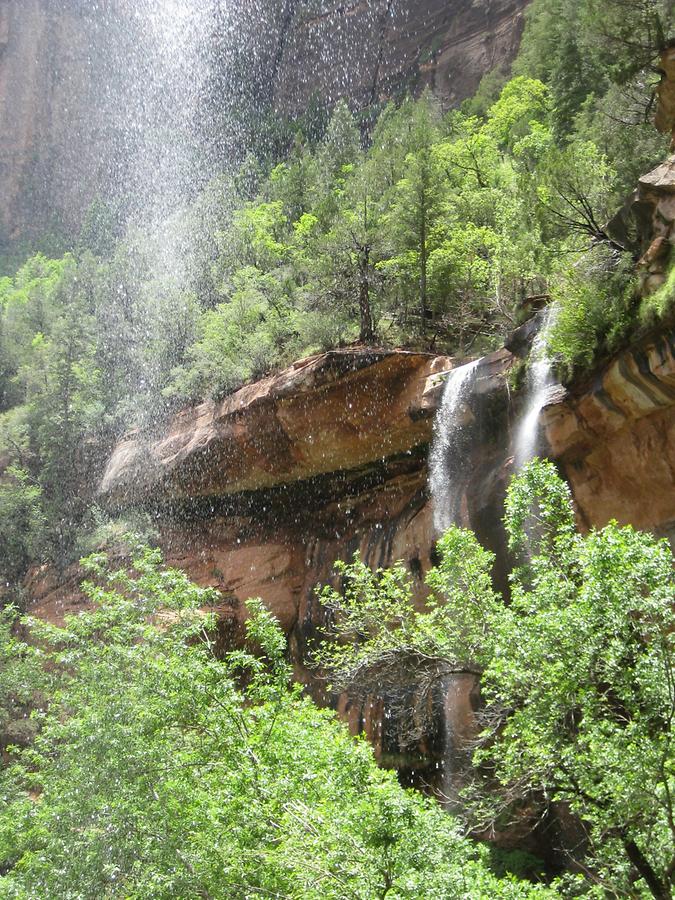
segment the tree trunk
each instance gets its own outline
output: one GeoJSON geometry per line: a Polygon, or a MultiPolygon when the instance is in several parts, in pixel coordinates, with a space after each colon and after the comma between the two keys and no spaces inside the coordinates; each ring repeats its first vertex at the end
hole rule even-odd
{"type": "Polygon", "coordinates": [[[668,885],[662,881],[654,870],[651,865],[635,842],[628,838],[624,838],[623,841],[627,856],[647,885],[652,896],[657,900],[672,900],[672,893],[668,885]]]}
{"type": "Polygon", "coordinates": [[[423,204],[421,211],[420,234],[420,302],[421,324],[421,332],[423,336],[425,332],[428,314],[427,297],[427,233],[426,204],[423,204]]]}
{"type": "Polygon", "coordinates": [[[369,268],[369,249],[366,248],[361,251],[359,266],[359,302],[360,324],[360,341],[364,343],[373,343],[374,339],[374,335],[369,293],[369,280],[368,276],[369,268]]]}

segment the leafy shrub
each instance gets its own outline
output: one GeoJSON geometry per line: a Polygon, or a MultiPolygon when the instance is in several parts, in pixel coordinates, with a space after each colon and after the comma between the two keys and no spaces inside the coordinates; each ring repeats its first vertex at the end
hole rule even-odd
{"type": "Polygon", "coordinates": [[[488,869],[488,851],[463,838],[455,821],[432,801],[398,786],[394,773],[380,770],[366,741],[353,739],[331,711],[319,709],[291,683],[291,669],[284,657],[286,643],[279,626],[259,601],[248,601],[248,639],[261,655],[244,650],[217,655],[207,608],[219,598],[214,592],[197,588],[180,571],[162,568],[159,553],[134,545],[133,575],[110,571],[103,556],[92,557],[88,564],[94,582],[85,587],[94,608],[68,619],[62,629],[33,621],[30,625],[44,650],[51,702],[36,740],[4,774],[0,824],[0,896],[11,898],[109,897],[142,900],[177,897],[241,898],[279,896],[317,900],[386,897],[396,900],[490,898],[521,900],[555,896],[546,890],[508,876],[497,880],[488,869]]]}
{"type": "Polygon", "coordinates": [[[549,354],[557,356],[568,376],[580,369],[589,368],[602,354],[615,350],[630,330],[636,306],[634,278],[630,261],[618,257],[615,252],[600,244],[589,252],[574,266],[567,269],[552,287],[551,294],[557,306],[556,317],[547,335],[547,349],[549,354]]]}

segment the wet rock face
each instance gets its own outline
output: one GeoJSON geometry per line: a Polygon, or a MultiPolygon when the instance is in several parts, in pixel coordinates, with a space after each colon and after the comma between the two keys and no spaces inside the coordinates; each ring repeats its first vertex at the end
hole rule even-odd
{"type": "Polygon", "coordinates": [[[274,98],[277,108],[293,114],[306,107],[313,96],[329,97],[332,101],[346,95],[361,107],[380,102],[408,90],[430,86],[446,106],[455,105],[475,91],[483,74],[498,66],[505,66],[515,57],[522,29],[522,14],[528,0],[475,0],[471,3],[464,0],[381,0],[343,3],[332,0],[287,0],[280,8],[279,39],[275,50],[276,68],[274,98]]]}
{"type": "Polygon", "coordinates": [[[159,489],[164,500],[222,497],[287,485],[335,472],[355,470],[413,450],[428,442],[433,408],[426,395],[440,379],[434,378],[445,360],[418,353],[367,350],[356,352],[333,351],[303,360],[279,374],[244,387],[219,403],[207,402],[177,414],[162,439],[148,444],[139,434],[131,434],[118,445],[109,461],[100,490],[110,503],[124,506],[151,496],[159,489]]]}
{"type": "Polygon", "coordinates": [[[181,412],[170,424],[165,437],[150,445],[132,434],[115,448],[101,483],[101,497],[118,508],[140,503],[155,510],[162,525],[162,539],[169,561],[182,567],[200,583],[215,586],[232,601],[225,615],[230,629],[240,630],[243,616],[242,600],[258,595],[269,605],[288,634],[299,678],[307,679],[305,664],[308,648],[323,620],[314,587],[330,580],[334,561],[358,554],[374,566],[385,566],[400,558],[406,560],[421,590],[423,573],[430,567],[434,541],[432,517],[426,486],[426,455],[443,372],[453,364],[445,357],[390,351],[333,351],[301,362],[280,374],[245,387],[218,404],[209,403],[181,412]]]}
{"type": "MultiPolygon", "coordinates": [[[[357,554],[373,566],[385,566],[401,558],[409,567],[421,601],[424,596],[423,576],[435,559],[435,536],[427,482],[427,460],[435,411],[441,402],[442,374],[453,366],[448,358],[406,352],[350,350],[329,353],[306,360],[275,376],[244,388],[219,404],[204,404],[176,415],[164,437],[149,445],[133,434],[118,445],[109,462],[101,487],[104,500],[117,507],[141,504],[156,510],[168,559],[186,569],[198,582],[218,587],[229,602],[225,615],[233,629],[241,628],[242,602],[249,596],[262,596],[288,632],[299,677],[306,678],[307,649],[323,620],[313,589],[331,578],[333,561],[357,554]]],[[[611,518],[666,534],[675,534],[675,333],[666,329],[617,357],[590,382],[551,396],[542,416],[551,457],[557,460],[572,486],[582,526],[602,526],[611,518]]],[[[482,359],[466,405],[464,427],[470,431],[471,452],[456,465],[459,520],[497,553],[496,580],[504,587],[508,565],[501,522],[504,495],[512,470],[511,433],[521,412],[511,397],[507,376],[515,358],[505,349],[482,359]]]]}
{"type": "MultiPolygon", "coordinates": [[[[302,670],[307,649],[323,618],[314,594],[316,584],[329,581],[335,559],[349,559],[356,553],[374,567],[405,561],[423,598],[423,578],[434,558],[436,537],[427,484],[427,460],[435,413],[440,403],[444,373],[452,369],[452,359],[402,351],[346,350],[327,353],[301,361],[282,373],[245,387],[222,401],[184,410],[171,421],[164,436],[151,443],[132,433],[114,449],[101,483],[99,498],[115,509],[139,504],[156,511],[169,559],[202,583],[213,585],[235,600],[232,616],[248,596],[262,596],[292,638],[294,656],[302,670]]],[[[499,519],[508,471],[509,400],[506,376],[513,357],[505,349],[482,359],[466,413],[472,451],[460,463],[456,481],[461,522],[471,527],[496,551],[503,549],[499,519]]]]}

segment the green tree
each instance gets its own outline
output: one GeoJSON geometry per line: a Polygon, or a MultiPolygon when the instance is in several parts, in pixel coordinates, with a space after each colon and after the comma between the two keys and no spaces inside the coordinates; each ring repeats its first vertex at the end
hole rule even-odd
{"type": "Polygon", "coordinates": [[[13,593],[17,588],[31,561],[35,559],[43,543],[45,522],[41,507],[41,490],[26,471],[15,467],[9,467],[0,477],[0,603],[4,595],[13,593]]]}
{"type": "MultiPolygon", "coordinates": [[[[91,282],[73,256],[68,254],[61,260],[48,260],[40,256],[33,257],[18,273],[4,298],[3,311],[3,336],[6,364],[12,373],[13,408],[3,416],[1,432],[8,458],[31,475],[32,482],[41,489],[41,507],[45,517],[45,551],[60,564],[68,561],[87,507],[86,486],[82,477],[85,435],[94,438],[98,432],[103,412],[95,354],[94,296],[91,282]]],[[[22,543],[22,527],[17,519],[17,542],[22,543]]],[[[21,494],[30,490],[25,482],[21,494]]]]}
{"type": "Polygon", "coordinates": [[[55,296],[66,268],[72,265],[72,257],[67,256],[59,260],[52,260],[38,253],[26,261],[13,278],[7,278],[0,280],[0,371],[3,375],[0,390],[0,402],[4,410],[23,401],[23,395],[17,376],[20,369],[31,356],[33,340],[37,334],[48,334],[58,316],[58,306],[55,296]]]}
{"type": "Polygon", "coordinates": [[[55,320],[49,334],[36,334],[32,343],[30,356],[20,370],[19,377],[24,386],[30,437],[39,463],[39,480],[48,527],[47,532],[50,554],[60,565],[70,562],[80,526],[88,508],[87,486],[82,480],[85,435],[95,436],[102,409],[99,391],[100,375],[95,362],[91,300],[84,284],[79,281],[76,263],[71,260],[62,276],[55,301],[59,303],[60,315],[55,320]]]}
{"type": "Polygon", "coordinates": [[[109,258],[113,254],[121,236],[120,217],[111,206],[100,198],[96,198],[91,204],[85,214],[77,243],[78,255],[89,252],[100,258],[109,258]]]}
{"type": "MultiPolygon", "coordinates": [[[[520,54],[515,66],[515,71],[549,81],[557,70],[562,75],[561,67],[566,55],[566,43],[571,33],[576,33],[582,58],[593,66],[598,75],[604,71],[606,80],[625,81],[633,73],[651,64],[672,33],[673,21],[673,8],[669,0],[612,0],[611,4],[596,0],[553,0],[534,0],[527,12],[526,27],[520,54]]],[[[569,71],[572,81],[581,73],[569,71]]]]}
{"type": "MultiPolygon", "coordinates": [[[[434,595],[427,611],[417,612],[404,570],[372,573],[358,564],[344,569],[349,584],[344,596],[328,588],[322,594],[338,616],[338,631],[351,636],[351,643],[326,644],[319,657],[343,687],[374,672],[380,681],[406,658],[419,666],[428,679],[458,669],[480,671],[484,703],[482,745],[474,760],[489,770],[506,797],[538,796],[567,804],[587,829],[589,879],[621,895],[672,898],[675,881],[675,818],[672,799],[675,788],[675,631],[673,558],[667,542],[613,523],[584,537],[576,532],[570,494],[550,463],[534,461],[513,482],[507,498],[506,524],[511,548],[522,559],[512,576],[509,606],[495,593],[490,580],[492,557],[470,533],[453,527],[440,541],[442,563],[427,576],[434,595]]],[[[495,784],[483,800],[490,815],[495,813],[495,784]]]]}
{"type": "Polygon", "coordinates": [[[324,227],[328,227],[336,212],[337,203],[346,181],[361,156],[360,136],[357,125],[346,101],[339,101],[333,111],[325,134],[316,152],[316,161],[313,206],[313,211],[318,217],[324,227]]]}
{"type": "Polygon", "coordinates": [[[31,705],[36,706],[39,689],[45,684],[37,649],[26,644],[19,636],[19,616],[15,606],[0,607],[0,783],[2,783],[2,761],[9,759],[10,747],[28,744],[35,734],[37,721],[29,717],[31,705]]]}
{"type": "Polygon", "coordinates": [[[461,837],[454,821],[430,800],[401,789],[393,773],[378,770],[367,743],[353,739],[330,711],[317,709],[292,683],[283,633],[258,601],[248,601],[247,650],[217,653],[210,606],[219,601],[214,591],[198,589],[179,571],[163,568],[158,552],[135,546],[132,572],[110,571],[100,555],[87,563],[94,581],[85,588],[94,607],[57,628],[33,620],[29,625],[42,648],[51,684],[49,706],[36,739],[5,776],[0,817],[0,895],[4,897],[163,898],[178,897],[233,898],[280,896],[317,900],[417,899],[423,895],[453,900],[486,897],[514,900],[552,896],[545,888],[490,874],[485,850],[461,837]]]}
{"type": "Polygon", "coordinates": [[[540,158],[537,174],[538,185],[537,194],[545,225],[561,237],[581,237],[585,247],[591,242],[605,242],[619,251],[625,248],[615,243],[605,228],[613,208],[612,188],[614,180],[614,173],[607,160],[593,143],[577,141],[562,150],[553,146],[540,158]]]}
{"type": "Polygon", "coordinates": [[[574,373],[589,369],[597,358],[616,350],[629,332],[639,305],[633,281],[632,262],[624,256],[619,256],[606,246],[599,245],[587,253],[572,266],[561,268],[551,280],[551,295],[556,305],[556,315],[547,337],[547,349],[558,361],[559,369],[569,377],[574,373]]]}
{"type": "Polygon", "coordinates": [[[462,354],[466,354],[477,337],[483,332],[488,338],[495,323],[490,323],[490,314],[495,312],[495,305],[492,301],[493,280],[491,258],[497,245],[497,237],[492,229],[475,227],[470,222],[451,230],[445,238],[429,255],[429,272],[430,294],[436,305],[447,317],[446,333],[462,354]]]}
{"type": "Polygon", "coordinates": [[[415,288],[417,307],[418,328],[421,334],[425,334],[427,322],[430,316],[428,274],[428,267],[430,251],[430,235],[441,208],[443,176],[432,154],[432,144],[430,139],[428,144],[406,158],[403,177],[396,185],[385,221],[395,242],[395,252],[386,262],[386,269],[397,272],[404,278],[410,279],[415,288]]]}
{"type": "Polygon", "coordinates": [[[496,102],[490,107],[485,128],[486,133],[494,138],[501,149],[512,149],[514,145],[532,130],[533,123],[542,123],[547,121],[550,113],[550,103],[549,92],[545,84],[535,79],[518,76],[507,83],[496,102]]]}
{"type": "Polygon", "coordinates": [[[359,341],[371,344],[375,338],[373,303],[374,292],[381,279],[376,266],[382,255],[381,220],[383,208],[382,196],[376,192],[372,163],[364,161],[350,179],[339,197],[331,228],[315,243],[316,263],[313,269],[314,281],[313,290],[330,298],[332,306],[342,307],[341,312],[354,308],[358,309],[359,341]]]}

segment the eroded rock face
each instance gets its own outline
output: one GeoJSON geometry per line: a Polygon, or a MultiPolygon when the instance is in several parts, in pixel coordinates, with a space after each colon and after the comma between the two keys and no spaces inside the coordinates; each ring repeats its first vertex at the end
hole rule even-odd
{"type": "Polygon", "coordinates": [[[632,214],[643,237],[643,254],[638,264],[642,293],[647,295],[659,289],[666,279],[675,241],[675,154],[649,173],[640,178],[632,207],[632,214]]]}
{"type": "Polygon", "coordinates": [[[172,501],[202,497],[222,497],[289,484],[334,472],[355,470],[414,449],[428,442],[433,408],[425,394],[441,381],[434,376],[450,361],[422,354],[371,350],[358,352],[334,351],[304,360],[279,374],[242,388],[219,403],[208,402],[179,413],[171,422],[164,438],[150,443],[135,433],[117,445],[102,480],[101,493],[113,504],[125,505],[142,500],[160,490],[163,499],[172,501]]]}
{"type": "Polygon", "coordinates": [[[562,396],[545,410],[545,427],[552,457],[559,461],[572,488],[580,521],[587,527],[604,525],[611,519],[675,539],[675,331],[671,328],[644,340],[635,347],[622,353],[581,390],[562,396]]]}
{"type": "MultiPolygon", "coordinates": [[[[453,365],[452,359],[402,351],[349,350],[334,351],[304,360],[281,373],[245,387],[222,401],[184,410],[171,421],[164,437],[149,443],[136,434],[129,435],[113,452],[101,483],[100,498],[117,509],[139,504],[156,510],[169,560],[179,565],[200,583],[212,585],[233,598],[233,617],[245,597],[261,596],[277,615],[293,643],[293,654],[302,670],[307,644],[322,621],[313,588],[329,580],[335,559],[349,559],[356,552],[372,566],[386,566],[399,559],[406,561],[423,596],[423,577],[433,561],[435,536],[427,483],[427,458],[434,416],[441,399],[443,376],[453,365]]],[[[506,378],[513,356],[504,349],[481,360],[466,418],[473,448],[457,480],[462,521],[497,551],[503,549],[499,518],[509,470],[509,396],[506,378]]]]}
{"type": "MultiPolygon", "coordinates": [[[[333,560],[350,558],[355,552],[374,567],[404,559],[424,596],[423,575],[435,559],[433,520],[427,485],[427,458],[434,413],[440,403],[443,373],[453,366],[450,359],[406,352],[349,350],[325,354],[301,362],[282,373],[246,387],[219,404],[205,404],[177,415],[163,439],[148,445],[132,434],[115,449],[102,482],[103,497],[118,508],[139,503],[156,509],[167,556],[201,583],[216,586],[230,601],[232,627],[241,627],[241,603],[247,596],[259,595],[270,605],[291,638],[299,675],[303,677],[306,649],[322,619],[314,593],[315,584],[330,580],[333,560]]],[[[543,413],[550,457],[558,461],[572,487],[583,527],[604,525],[610,518],[668,535],[675,533],[675,332],[666,329],[619,355],[589,383],[554,394],[543,413]]],[[[504,494],[512,471],[511,434],[521,411],[511,397],[507,376],[515,358],[505,349],[482,360],[466,410],[466,427],[471,430],[472,454],[459,467],[457,486],[461,523],[473,529],[501,558],[498,580],[504,580],[507,564],[501,520],[504,494]]]]}
{"type": "Polygon", "coordinates": [[[211,402],[182,412],[171,422],[165,437],[151,444],[132,434],[118,445],[110,460],[101,484],[101,497],[117,508],[139,503],[157,510],[167,557],[201,583],[215,586],[229,599],[228,628],[241,628],[244,598],[258,595],[269,605],[290,637],[299,677],[303,677],[307,645],[322,620],[313,588],[330,579],[334,560],[350,558],[356,551],[372,565],[387,565],[400,557],[406,559],[419,579],[430,565],[433,544],[432,519],[426,488],[426,454],[442,381],[439,374],[453,365],[448,358],[408,352],[351,350],[330,352],[300,362],[281,373],[244,388],[217,404],[211,402]]]}

